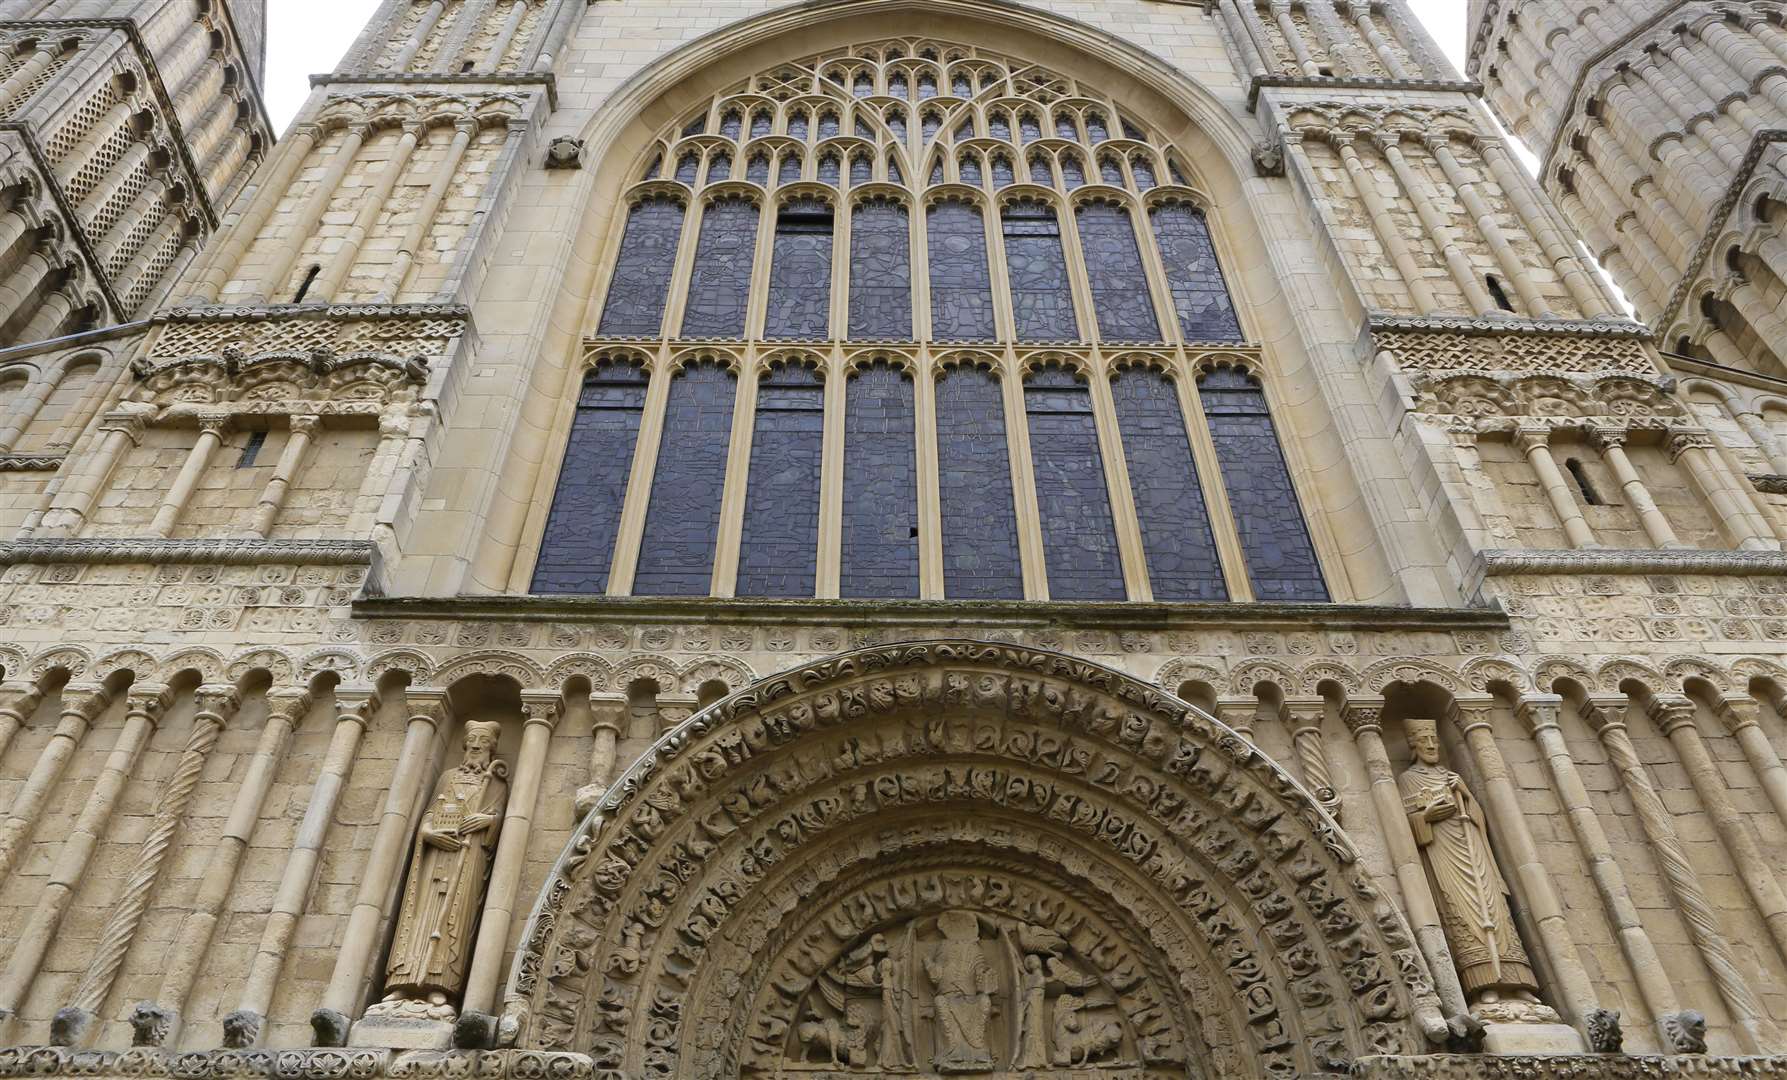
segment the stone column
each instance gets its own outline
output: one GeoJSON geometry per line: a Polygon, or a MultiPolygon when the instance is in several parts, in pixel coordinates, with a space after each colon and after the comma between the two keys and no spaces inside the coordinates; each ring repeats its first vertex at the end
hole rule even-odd
{"type": "Polygon", "coordinates": [[[65,282],[61,288],[39,294],[39,304],[31,318],[20,332],[18,340],[22,342],[46,341],[58,337],[73,310],[75,302],[67,287],[73,282],[65,282]]]}
{"type": "Polygon", "coordinates": [[[236,1009],[223,1019],[225,1046],[242,1049],[258,1043],[265,1015],[271,1003],[283,963],[314,885],[317,865],[339,800],[358,755],[359,743],[378,707],[377,698],[347,699],[338,691],[338,720],[282,873],[236,1009]]]}
{"type": "Polygon", "coordinates": [[[252,196],[237,200],[245,208],[237,221],[220,226],[221,240],[214,246],[194,284],[187,303],[202,304],[215,303],[243,256],[258,237],[315,147],[321,132],[313,123],[296,126],[281,142],[276,161],[252,196]]]}
{"type": "Polygon", "coordinates": [[[1531,278],[1525,260],[1516,253],[1496,218],[1493,210],[1464,171],[1453,151],[1449,133],[1435,132],[1423,136],[1423,143],[1439,164],[1448,184],[1455,190],[1466,212],[1470,215],[1504,275],[1520,297],[1527,315],[1533,318],[1556,318],[1556,314],[1531,278]]]}
{"type": "Polygon", "coordinates": [[[592,695],[587,700],[593,738],[587,783],[576,792],[576,806],[579,817],[586,816],[606,792],[614,779],[617,745],[629,716],[627,700],[623,697],[592,695]]]}
{"type": "Polygon", "coordinates": [[[318,1045],[343,1046],[352,1014],[364,998],[366,979],[379,952],[378,935],[407,855],[419,808],[419,794],[428,780],[425,774],[446,713],[445,692],[428,696],[411,691],[412,711],[354,904],[343,933],[335,966],[319,1007],[311,1016],[318,1045]]]}
{"type": "MultiPolygon", "coordinates": [[[[39,371],[28,383],[17,400],[7,412],[4,424],[0,424],[0,453],[10,452],[20,437],[29,427],[55,388],[57,379],[46,371],[39,371]]],[[[0,744],[0,753],[4,752],[4,746],[0,744]]]]}
{"type": "Polygon", "coordinates": [[[306,239],[315,234],[322,223],[322,219],[348,170],[353,166],[370,130],[367,125],[357,125],[348,129],[342,145],[331,154],[324,174],[317,182],[306,201],[293,216],[286,242],[269,250],[269,262],[263,269],[255,291],[248,299],[249,303],[279,302],[294,266],[302,253],[306,239]]]}
{"type": "Polygon", "coordinates": [[[1499,140],[1485,139],[1480,142],[1480,153],[1495,182],[1513,205],[1518,218],[1542,250],[1585,318],[1598,318],[1612,314],[1604,292],[1559,230],[1550,213],[1535,199],[1526,173],[1514,163],[1503,144],[1499,140]]]}
{"type": "Polygon", "coordinates": [[[1269,10],[1303,75],[1308,76],[1319,76],[1320,71],[1291,15],[1291,6],[1288,0],[1271,0],[1269,10]]]}
{"type": "Polygon", "coordinates": [[[1381,734],[1382,698],[1353,698],[1344,705],[1343,716],[1365,765],[1376,815],[1415,938],[1430,969],[1442,1006],[1452,1017],[1470,1012],[1440,921],[1436,903],[1431,892],[1424,867],[1402,803],[1401,795],[1381,734]]]}
{"type": "Polygon", "coordinates": [[[1259,44],[1245,24],[1237,7],[1237,0],[1218,0],[1218,10],[1225,29],[1241,55],[1249,77],[1257,78],[1268,73],[1261,54],[1259,44]]]}
{"type": "Polygon", "coordinates": [[[1364,0],[1355,0],[1350,10],[1357,29],[1393,79],[1410,79],[1419,77],[1418,73],[1411,73],[1392,49],[1390,43],[1377,28],[1371,17],[1369,3],[1364,0]]]}
{"type": "Polygon", "coordinates": [[[1342,815],[1339,794],[1333,783],[1321,728],[1326,716],[1326,704],[1323,698],[1286,697],[1282,705],[1282,719],[1289,731],[1304,783],[1320,806],[1338,821],[1342,815]]]}
{"type": "Polygon", "coordinates": [[[1737,541],[1740,550],[1776,550],[1779,546],[1766,522],[1742,493],[1734,490],[1724,472],[1711,457],[1712,437],[1707,432],[1678,431],[1670,435],[1668,445],[1672,461],[1685,464],[1696,485],[1713,508],[1727,533],[1737,541]]]}
{"type": "Polygon", "coordinates": [[[259,498],[250,532],[254,537],[265,538],[274,524],[286,498],[292,481],[298,472],[311,439],[321,426],[321,417],[312,415],[297,415],[289,418],[289,434],[273,473],[259,498]]]}
{"type": "Polygon", "coordinates": [[[78,687],[71,685],[63,688],[58,724],[0,823],[0,881],[9,875],[44,806],[92,721],[110,703],[110,692],[100,687],[78,687]]]}
{"type": "Polygon", "coordinates": [[[1673,815],[1665,806],[1630,740],[1623,718],[1628,703],[1623,694],[1591,700],[1583,710],[1583,717],[1600,740],[1634,808],[1640,827],[1664,874],[1665,882],[1693,941],[1741,1031],[1751,1046],[1772,1047],[1776,1038],[1774,1027],[1750,990],[1717,923],[1716,917],[1697,872],[1693,869],[1674,826],[1673,815]]]}
{"type": "Polygon", "coordinates": [[[78,531],[117,464],[127,450],[141,442],[145,420],[158,410],[145,403],[125,402],[102,418],[99,427],[104,439],[87,460],[75,463],[74,470],[46,512],[43,521],[44,530],[48,535],[69,536],[78,531]]]}
{"type": "Polygon", "coordinates": [[[1601,546],[1583,517],[1549,448],[1550,428],[1538,426],[1522,426],[1516,429],[1515,438],[1532,467],[1555,515],[1558,519],[1571,546],[1575,548],[1593,548],[1601,546]]]}
{"type": "Polygon", "coordinates": [[[1397,268],[1414,302],[1418,314],[1427,315],[1439,310],[1439,304],[1408,244],[1390,213],[1389,207],[1378,190],[1371,174],[1359,159],[1354,143],[1355,137],[1352,133],[1338,133],[1332,138],[1354,189],[1364,204],[1379,241],[1397,268]]]}
{"type": "MultiPolygon", "coordinates": [[[[1716,710],[1727,731],[1738,741],[1771,804],[1783,822],[1787,822],[1787,769],[1757,719],[1757,703],[1746,697],[1725,696],[1720,699],[1716,710]]],[[[1778,712],[1782,710],[1784,702],[1778,698],[1770,703],[1778,712]]],[[[1771,693],[1779,695],[1779,688],[1770,682],[1771,693]]]]}
{"type": "Polygon", "coordinates": [[[483,71],[493,73],[501,69],[503,59],[512,43],[527,10],[526,0],[513,0],[508,12],[483,62],[480,66],[483,71]]]}
{"type": "Polygon", "coordinates": [[[149,532],[159,536],[167,536],[172,530],[197,484],[203,475],[230,424],[231,417],[227,414],[201,415],[199,434],[185,461],[159,506],[149,527],[149,532]]]}
{"type": "Polygon", "coordinates": [[[411,420],[407,406],[393,406],[380,413],[379,420],[379,440],[372,459],[368,465],[345,532],[351,535],[363,535],[373,528],[410,430],[411,420]]]}
{"type": "Polygon", "coordinates": [[[1404,194],[1412,204],[1432,243],[1439,249],[1455,283],[1474,312],[1481,317],[1500,318],[1507,314],[1492,299],[1469,257],[1458,243],[1455,231],[1449,227],[1430,197],[1425,182],[1408,163],[1401,151],[1401,134],[1394,131],[1379,132],[1380,147],[1404,194]]]}
{"type": "Polygon", "coordinates": [[[288,690],[269,693],[266,703],[267,719],[233,801],[221,835],[212,848],[190,910],[184,916],[164,957],[162,981],[153,1004],[167,1020],[163,1045],[174,1043],[189,995],[214,938],[215,929],[226,906],[255,827],[290,742],[291,735],[313,705],[309,692],[288,690]]]}
{"type": "MultiPolygon", "coordinates": [[[[506,808],[503,814],[461,1008],[462,1019],[476,1013],[489,1015],[496,1006],[504,969],[502,964],[517,903],[528,901],[519,890],[550,741],[565,705],[558,695],[524,694],[522,707],[524,727],[506,808]]],[[[487,1034],[495,1036],[493,1017],[487,1034]]]]}
{"type": "Polygon", "coordinates": [[[195,712],[188,740],[151,813],[152,823],[125,880],[124,889],[115,901],[89,963],[74,991],[68,1006],[58,1012],[55,1023],[65,1037],[61,1045],[81,1045],[92,1021],[112,991],[128,951],[146,913],[160,873],[208,759],[229,717],[235,715],[241,699],[232,687],[202,687],[195,697],[195,712]]]}
{"type": "Polygon", "coordinates": [[[1216,704],[1214,711],[1217,718],[1226,726],[1249,741],[1253,741],[1259,708],[1259,701],[1254,697],[1220,699],[1216,704]]]}
{"type": "MultiPolygon", "coordinates": [[[[1787,475],[1787,450],[1784,450],[1779,440],[1769,428],[1765,420],[1756,411],[1733,412],[1733,418],[1765,458],[1771,470],[1778,475],[1787,475]]],[[[4,438],[0,435],[0,445],[4,445],[4,438]]]]}
{"type": "Polygon", "coordinates": [[[406,123],[390,156],[368,189],[358,197],[358,212],[338,249],[331,253],[306,298],[320,302],[332,300],[347,280],[358,258],[362,246],[407,166],[412,153],[423,135],[423,129],[419,121],[406,123]]]}
{"type": "MultiPolygon", "coordinates": [[[[46,882],[0,976],[0,1017],[14,1017],[26,997],[114,811],[167,702],[165,687],[144,687],[129,694],[125,723],[92,786],[72,828],[58,846],[46,882]]],[[[38,763],[56,751],[62,760],[56,767],[41,774],[34,768],[32,780],[44,775],[49,781],[40,790],[49,792],[96,712],[89,697],[64,710],[64,721],[38,763]]],[[[8,852],[16,852],[26,836],[25,830],[7,830],[8,852]]],[[[21,820],[17,802],[4,825],[21,820]]],[[[38,799],[34,811],[41,811],[43,799],[38,799]]]]}
{"type": "Polygon", "coordinates": [[[1522,696],[1515,710],[1534,740],[1565,814],[1623,955],[1665,1046],[1670,1042],[1664,1019],[1677,1011],[1677,999],[1668,974],[1645,929],[1621,869],[1590,800],[1557,720],[1563,699],[1556,694],[1531,694],[1522,696]]]}
{"type": "Polygon", "coordinates": [[[428,38],[438,24],[446,8],[446,0],[431,0],[414,30],[399,49],[389,65],[390,70],[400,72],[407,70],[408,66],[426,42],[428,38]]]}
{"type": "Polygon", "coordinates": [[[41,704],[44,692],[40,687],[32,683],[10,682],[0,685],[0,756],[4,755],[12,740],[41,704]]]}
{"type": "Polygon", "coordinates": [[[1653,721],[1670,741],[1692,785],[1740,879],[1782,956],[1787,959],[1787,898],[1770,868],[1770,862],[1732,802],[1722,777],[1695,723],[1696,706],[1692,700],[1680,695],[1656,695],[1646,705],[1653,721]]]}
{"type": "Polygon", "coordinates": [[[125,100],[116,103],[93,123],[84,137],[56,162],[53,170],[57,183],[72,197],[78,193],[72,189],[73,181],[101,145],[130,119],[133,107],[131,101],[125,100]]]}
{"type": "Polygon", "coordinates": [[[0,323],[7,323],[31,308],[38,298],[43,285],[56,268],[55,253],[40,241],[40,245],[33,249],[0,287],[0,323]]]}
{"type": "Polygon", "coordinates": [[[1636,513],[1647,537],[1653,546],[1660,549],[1678,549],[1688,546],[1680,542],[1667,519],[1657,506],[1624,450],[1624,444],[1629,434],[1625,428],[1593,427],[1588,430],[1589,438],[1613,474],[1627,500],[1636,513]]]}
{"type": "Polygon", "coordinates": [[[454,134],[444,157],[436,167],[428,190],[400,242],[396,256],[387,274],[385,284],[375,302],[392,303],[401,292],[415,261],[417,252],[430,233],[440,207],[456,175],[468,147],[478,130],[478,121],[472,117],[462,117],[454,124],[454,134]]]}
{"type": "Polygon", "coordinates": [[[1517,790],[1493,733],[1491,719],[1496,703],[1492,697],[1460,696],[1453,701],[1453,720],[1463,737],[1483,788],[1483,801],[1505,859],[1512,864],[1510,878],[1518,884],[1519,896],[1536,929],[1566,1014],[1581,1028],[1596,1005],[1593,982],[1577,954],[1563,905],[1552,885],[1551,871],[1545,866],[1528,827],[1517,790]]]}
{"type": "Polygon", "coordinates": [[[47,70],[61,51],[59,43],[52,43],[40,39],[36,48],[23,65],[0,85],[0,108],[12,114],[22,102],[15,100],[36,79],[47,70]]]}

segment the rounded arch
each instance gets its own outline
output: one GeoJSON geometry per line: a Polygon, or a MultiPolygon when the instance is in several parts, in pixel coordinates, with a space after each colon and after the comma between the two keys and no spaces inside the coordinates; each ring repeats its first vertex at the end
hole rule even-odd
{"type": "Polygon", "coordinates": [[[976,1023],[986,1071],[1023,1061],[1021,987],[1037,956],[1057,1008],[1083,1010],[1074,1060],[1129,1060],[1191,1076],[1288,1076],[1341,1069],[1355,1055],[1418,1051],[1422,1032],[1443,1030],[1427,972],[1401,916],[1373,883],[1347,838],[1293,779],[1226,727],[1155,686],[1066,654],[976,641],[929,641],[859,650],[768,677],[706,708],[662,736],[614,785],[574,835],[540,892],[511,972],[507,1003],[521,1046],[589,1051],[600,1068],[674,1076],[769,1075],[816,1047],[854,1062],[947,1067],[976,1023]],[[966,992],[1004,996],[997,1022],[971,1010],[939,1028],[909,1009],[892,1042],[838,1045],[881,1013],[866,985],[887,986],[946,1011],[974,956],[992,974],[966,992]]]}

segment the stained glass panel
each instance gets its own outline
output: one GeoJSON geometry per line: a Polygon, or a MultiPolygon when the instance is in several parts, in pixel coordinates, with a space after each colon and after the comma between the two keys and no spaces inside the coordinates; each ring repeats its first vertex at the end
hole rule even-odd
{"type": "Polygon", "coordinates": [[[849,309],[849,335],[861,339],[905,339],[912,335],[909,217],[905,206],[879,198],[859,205],[853,211],[850,230],[851,258],[849,309]]]}
{"type": "Polygon", "coordinates": [[[1024,396],[1050,597],[1057,600],[1122,600],[1126,593],[1088,385],[1067,370],[1050,367],[1032,375],[1025,383],[1024,396]]]}
{"type": "Polygon", "coordinates": [[[774,237],[764,334],[766,338],[801,339],[823,339],[829,336],[829,316],[833,222],[831,208],[818,200],[798,199],[785,204],[778,213],[774,237]]]}
{"type": "Polygon", "coordinates": [[[668,198],[658,197],[642,200],[629,212],[598,332],[604,336],[654,336],[659,335],[684,217],[684,206],[668,198]]]}
{"type": "Polygon", "coordinates": [[[605,592],[647,389],[647,375],[642,368],[628,364],[604,363],[584,379],[535,571],[531,590],[538,593],[600,593],[605,592]]]}
{"type": "Polygon", "coordinates": [[[1131,368],[1120,371],[1112,381],[1112,391],[1154,599],[1166,601],[1223,601],[1228,597],[1175,385],[1163,372],[1131,368]]]}
{"type": "Polygon", "coordinates": [[[1256,600],[1325,602],[1329,597],[1263,393],[1252,376],[1232,368],[1218,368],[1199,379],[1199,389],[1256,600]]]}
{"type": "Polygon", "coordinates": [[[953,368],[937,383],[936,400],[945,595],[951,599],[1022,599],[1023,585],[1017,538],[1017,525],[1000,384],[990,373],[974,368],[953,368]]]}
{"type": "Polygon", "coordinates": [[[1072,341],[1080,336],[1073,305],[1072,288],[1065,263],[1059,220],[1053,207],[1039,202],[1023,201],[1007,206],[1002,214],[1005,252],[1017,338],[1021,341],[1072,341]]]}
{"type": "Polygon", "coordinates": [[[913,385],[906,373],[879,361],[851,377],[846,389],[845,470],[840,594],[845,597],[905,598],[918,596],[917,474],[913,385]]]}
{"type": "Polygon", "coordinates": [[[678,371],[671,385],[633,588],[635,595],[707,595],[710,591],[713,562],[729,439],[735,381],[731,372],[711,362],[699,362],[678,371]]]}
{"type": "Polygon", "coordinates": [[[1105,202],[1089,202],[1077,208],[1078,228],[1091,287],[1100,334],[1105,341],[1159,341],[1160,332],[1128,209],[1105,202]]]}
{"type": "Polygon", "coordinates": [[[753,597],[811,597],[815,589],[824,409],[823,377],[815,370],[801,365],[778,365],[763,374],[758,387],[740,553],[735,595],[753,597]]]}
{"type": "Polygon", "coordinates": [[[739,337],[743,335],[755,244],[758,207],[745,199],[718,199],[704,210],[681,332],[685,337],[739,337]]]}
{"type": "Polygon", "coordinates": [[[1182,334],[1189,341],[1237,341],[1243,339],[1237,318],[1218,263],[1204,216],[1197,208],[1179,202],[1156,207],[1150,215],[1182,334]]]}
{"type": "Polygon", "coordinates": [[[927,214],[927,250],[930,267],[932,338],[941,341],[982,341],[994,338],[995,328],[983,221],[979,209],[964,202],[949,200],[932,207],[927,214]]]}

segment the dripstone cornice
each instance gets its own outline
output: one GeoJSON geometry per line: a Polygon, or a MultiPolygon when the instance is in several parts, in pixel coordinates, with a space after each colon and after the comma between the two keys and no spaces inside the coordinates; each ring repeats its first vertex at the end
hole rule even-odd
{"type": "Polygon", "coordinates": [[[1359,76],[1355,77],[1266,74],[1254,76],[1250,82],[1248,98],[1248,110],[1253,111],[1257,105],[1260,92],[1265,88],[1310,89],[1348,89],[1382,91],[1387,90],[1425,92],[1445,92],[1481,95],[1484,86],[1476,80],[1405,79],[1359,76]]]}
{"type": "Polygon", "coordinates": [[[1479,335],[1574,336],[1644,339],[1652,337],[1652,331],[1645,324],[1625,318],[1588,320],[1576,319],[1539,320],[1517,317],[1499,318],[1453,315],[1412,316],[1373,312],[1368,318],[1368,328],[1374,332],[1419,332],[1479,335]]]}
{"type": "Polygon", "coordinates": [[[43,538],[0,542],[0,565],[74,563],[211,563],[229,565],[287,564],[358,565],[371,563],[374,548],[370,541],[327,539],[280,539],[266,540],[249,538],[199,539],[122,538],[43,538]]]}

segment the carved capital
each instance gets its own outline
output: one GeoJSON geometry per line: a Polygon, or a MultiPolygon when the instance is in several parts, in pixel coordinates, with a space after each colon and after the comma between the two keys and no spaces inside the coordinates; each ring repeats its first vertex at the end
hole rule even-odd
{"type": "Polygon", "coordinates": [[[28,718],[36,710],[44,695],[44,691],[35,684],[19,682],[0,684],[0,718],[10,718],[16,722],[21,722],[28,718]]]}
{"type": "Polygon", "coordinates": [[[1551,428],[1545,425],[1520,424],[1513,429],[1512,439],[1522,453],[1529,454],[1542,449],[1548,451],[1551,428]]]}
{"type": "Polygon", "coordinates": [[[314,415],[293,415],[288,418],[289,430],[294,434],[301,434],[313,437],[322,425],[322,417],[314,415]]]}
{"type": "Polygon", "coordinates": [[[474,115],[464,115],[455,119],[454,126],[456,131],[469,137],[475,137],[481,126],[479,119],[474,115]]]}
{"type": "Polygon", "coordinates": [[[198,717],[207,717],[218,723],[222,723],[238,709],[240,704],[240,695],[234,687],[221,685],[208,685],[199,687],[195,694],[194,702],[198,717]]]}
{"type": "Polygon", "coordinates": [[[60,706],[60,716],[89,721],[106,707],[112,699],[112,693],[104,687],[90,684],[68,684],[63,687],[60,706]]]}
{"type": "Polygon", "coordinates": [[[287,688],[270,691],[266,696],[268,715],[270,719],[277,719],[291,726],[295,726],[309,711],[313,703],[310,693],[305,689],[287,688]]]}
{"type": "Polygon", "coordinates": [[[134,443],[141,441],[146,423],[146,417],[141,411],[117,409],[107,413],[101,418],[99,429],[105,432],[123,434],[134,443]]]}
{"type": "Polygon", "coordinates": [[[1714,445],[1711,435],[1703,430],[1679,430],[1668,434],[1666,445],[1671,463],[1678,461],[1681,456],[1691,450],[1711,450],[1714,445]]]}
{"type": "Polygon", "coordinates": [[[166,686],[159,684],[135,684],[127,694],[126,707],[128,715],[144,717],[153,725],[159,723],[162,714],[170,702],[173,695],[166,686]]]}
{"type": "Polygon", "coordinates": [[[1385,703],[1382,698],[1354,698],[1347,701],[1342,710],[1342,719],[1349,731],[1355,738],[1366,732],[1381,734],[1381,722],[1385,703]]]}
{"type": "Polygon", "coordinates": [[[1456,695],[1451,706],[1451,720],[1468,740],[1472,733],[1480,729],[1487,733],[1492,732],[1492,717],[1496,699],[1487,695],[1456,695]]]}
{"type": "Polygon", "coordinates": [[[1625,730],[1625,716],[1630,701],[1623,695],[1601,695],[1589,699],[1580,710],[1585,722],[1596,735],[1603,738],[1625,730]]]}
{"type": "Polygon", "coordinates": [[[233,415],[227,412],[215,411],[207,411],[199,414],[196,418],[201,432],[221,437],[228,432],[233,420],[233,415]]]}
{"type": "Polygon", "coordinates": [[[1647,706],[1647,712],[1660,731],[1667,736],[1672,736],[1674,732],[1685,727],[1691,734],[1694,730],[1696,711],[1695,702],[1683,695],[1658,695],[1650,700],[1647,706]]]}
{"type": "Polygon", "coordinates": [[[1759,704],[1747,697],[1735,696],[1722,697],[1714,710],[1727,733],[1735,735],[1747,728],[1759,727],[1759,704]]]}
{"type": "Polygon", "coordinates": [[[593,694],[590,698],[590,706],[592,718],[592,731],[610,730],[618,736],[624,731],[628,714],[628,701],[624,698],[599,697],[593,694]]]}
{"type": "Polygon", "coordinates": [[[1319,733],[1326,715],[1326,700],[1320,697],[1293,697],[1287,696],[1281,704],[1281,719],[1293,737],[1299,733],[1312,730],[1319,733]]]}
{"type": "Polygon", "coordinates": [[[1629,437],[1629,429],[1623,427],[1595,425],[1586,429],[1587,438],[1597,451],[1604,454],[1613,449],[1623,449],[1629,437]]]}
{"type": "Polygon", "coordinates": [[[448,719],[450,715],[445,690],[418,691],[410,690],[406,695],[409,711],[409,723],[427,723],[438,730],[448,719]]]}
{"type": "Polygon", "coordinates": [[[1559,694],[1528,694],[1521,696],[1515,707],[1515,713],[1530,735],[1536,735],[1542,731],[1559,729],[1559,715],[1563,700],[1559,694]]]}
{"type": "Polygon", "coordinates": [[[543,725],[548,733],[555,729],[557,724],[565,712],[565,702],[559,694],[523,693],[521,708],[525,728],[537,725],[543,725]]]}

